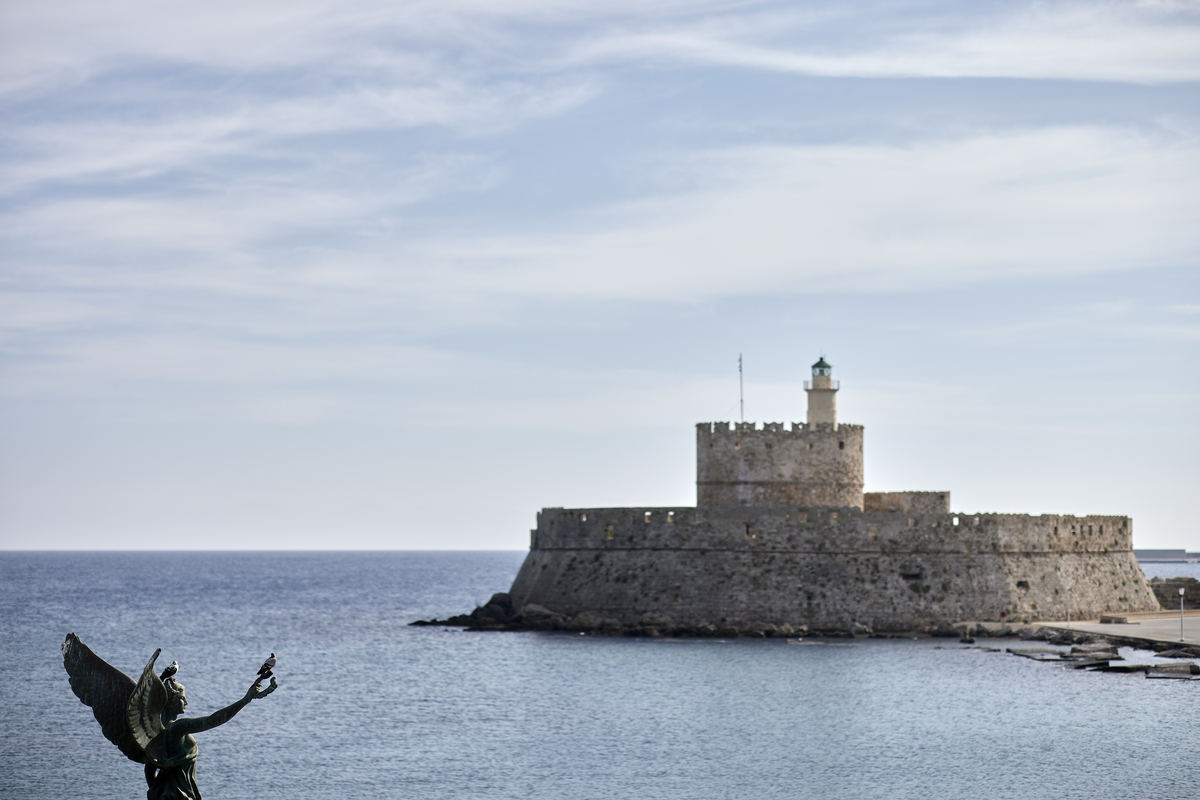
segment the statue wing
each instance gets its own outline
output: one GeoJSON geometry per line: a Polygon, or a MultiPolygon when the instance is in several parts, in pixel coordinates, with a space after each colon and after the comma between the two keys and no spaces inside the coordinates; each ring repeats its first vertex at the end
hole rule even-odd
{"type": "Polygon", "coordinates": [[[126,718],[126,710],[136,685],[132,679],[92,652],[74,633],[69,633],[62,646],[64,664],[73,691],[80,700],[91,708],[105,736],[133,761],[144,763],[146,758],[144,748],[135,738],[126,718]]]}
{"type": "Polygon", "coordinates": [[[144,753],[150,744],[164,729],[162,721],[162,713],[167,703],[167,692],[164,684],[155,671],[155,662],[162,649],[157,649],[146,665],[140,678],[129,697],[125,710],[125,716],[128,727],[136,743],[144,753]]]}

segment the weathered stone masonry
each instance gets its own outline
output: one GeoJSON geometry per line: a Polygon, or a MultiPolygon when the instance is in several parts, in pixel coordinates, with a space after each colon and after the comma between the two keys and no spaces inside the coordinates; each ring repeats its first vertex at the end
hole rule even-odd
{"type": "Polygon", "coordinates": [[[571,617],[588,611],[626,627],[647,621],[687,627],[752,628],[761,624],[843,630],[857,623],[879,632],[912,630],[960,619],[1059,618],[1066,616],[1069,590],[1072,616],[1095,616],[1102,612],[1143,610],[1157,607],[1129,547],[1128,517],[918,514],[906,516],[853,509],[803,509],[791,507],[543,509],[527,557],[510,592],[517,607],[530,601],[571,617]]]}
{"type": "Polygon", "coordinates": [[[863,508],[863,427],[858,425],[842,425],[793,423],[790,429],[780,423],[767,423],[760,427],[752,423],[699,423],[697,427],[697,501],[699,506],[748,505],[779,505],[853,507],[863,508]]]}
{"type": "MultiPolygon", "coordinates": [[[[754,630],[768,626],[830,630],[869,628],[878,632],[917,630],[957,620],[1044,619],[1157,609],[1158,604],[1133,555],[1129,517],[951,513],[948,492],[862,492],[863,427],[836,423],[832,395],[836,390],[823,359],[813,366],[820,422],[807,424],[700,423],[697,427],[697,506],[673,508],[542,509],[532,535],[530,551],[510,591],[514,608],[540,607],[562,617],[591,620],[598,626],[754,630]]],[[[814,414],[814,390],[810,388],[810,419],[814,414]]]]}

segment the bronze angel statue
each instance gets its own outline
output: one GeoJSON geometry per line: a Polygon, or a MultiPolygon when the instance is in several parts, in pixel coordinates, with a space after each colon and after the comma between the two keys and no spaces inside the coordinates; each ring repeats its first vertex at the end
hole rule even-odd
{"type": "Polygon", "coordinates": [[[67,635],[62,647],[64,663],[73,690],[82,702],[91,707],[105,735],[131,760],[145,764],[148,800],[202,800],[195,778],[195,765],[198,747],[193,734],[211,729],[225,723],[252,700],[263,698],[277,688],[277,679],[271,676],[269,688],[262,689],[260,676],[240,700],[205,717],[181,719],[188,703],[184,688],[176,679],[177,664],[173,663],[161,675],[155,674],[155,662],[162,650],[156,650],[136,683],[129,677],[93,653],[75,634],[67,635]]]}

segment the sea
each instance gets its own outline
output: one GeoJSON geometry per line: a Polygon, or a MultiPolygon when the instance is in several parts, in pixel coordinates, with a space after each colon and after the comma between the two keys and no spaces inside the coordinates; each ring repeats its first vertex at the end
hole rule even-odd
{"type": "MultiPolygon", "coordinates": [[[[157,647],[160,668],[177,659],[192,715],[206,715],[241,698],[270,652],[277,655],[278,691],[250,704],[225,725],[199,734],[198,784],[207,800],[344,800],[348,798],[639,800],[806,798],[1109,798],[1200,799],[1200,683],[1071,670],[1005,654],[1012,641],[898,640],[674,640],[411,627],[409,622],[468,611],[509,586],[525,554],[512,552],[0,552],[0,799],[144,798],[144,772],[105,739],[91,713],[71,692],[59,649],[72,631],[101,657],[135,679],[157,647]]],[[[1144,564],[1147,574],[1200,576],[1200,565],[1144,564]]]]}

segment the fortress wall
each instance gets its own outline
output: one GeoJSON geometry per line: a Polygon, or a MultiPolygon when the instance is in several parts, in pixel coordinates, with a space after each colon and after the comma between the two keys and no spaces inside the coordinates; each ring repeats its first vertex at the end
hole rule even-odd
{"type": "Polygon", "coordinates": [[[689,507],[563,509],[550,507],[538,513],[538,526],[531,534],[531,549],[598,548],[671,549],[677,548],[821,551],[956,552],[1133,552],[1129,517],[1055,515],[863,512],[853,508],[730,507],[689,507]]]}
{"type": "Polygon", "coordinates": [[[950,491],[898,491],[896,492],[869,492],[864,494],[863,507],[864,511],[919,512],[950,513],[950,491]]]}
{"type": "Polygon", "coordinates": [[[517,606],[532,602],[568,616],[584,613],[624,626],[649,621],[666,626],[809,625],[815,629],[844,630],[858,622],[877,631],[910,630],[959,619],[1048,619],[1065,617],[1069,595],[1073,617],[1158,608],[1133,556],[1128,517],[862,513],[854,509],[736,508],[543,509],[530,551],[510,591],[517,606]]]}
{"type": "Polygon", "coordinates": [[[717,422],[697,424],[697,506],[749,505],[794,505],[862,508],[863,466],[863,429],[861,425],[806,424],[795,422],[789,427],[783,423],[738,423],[717,422]]]}

